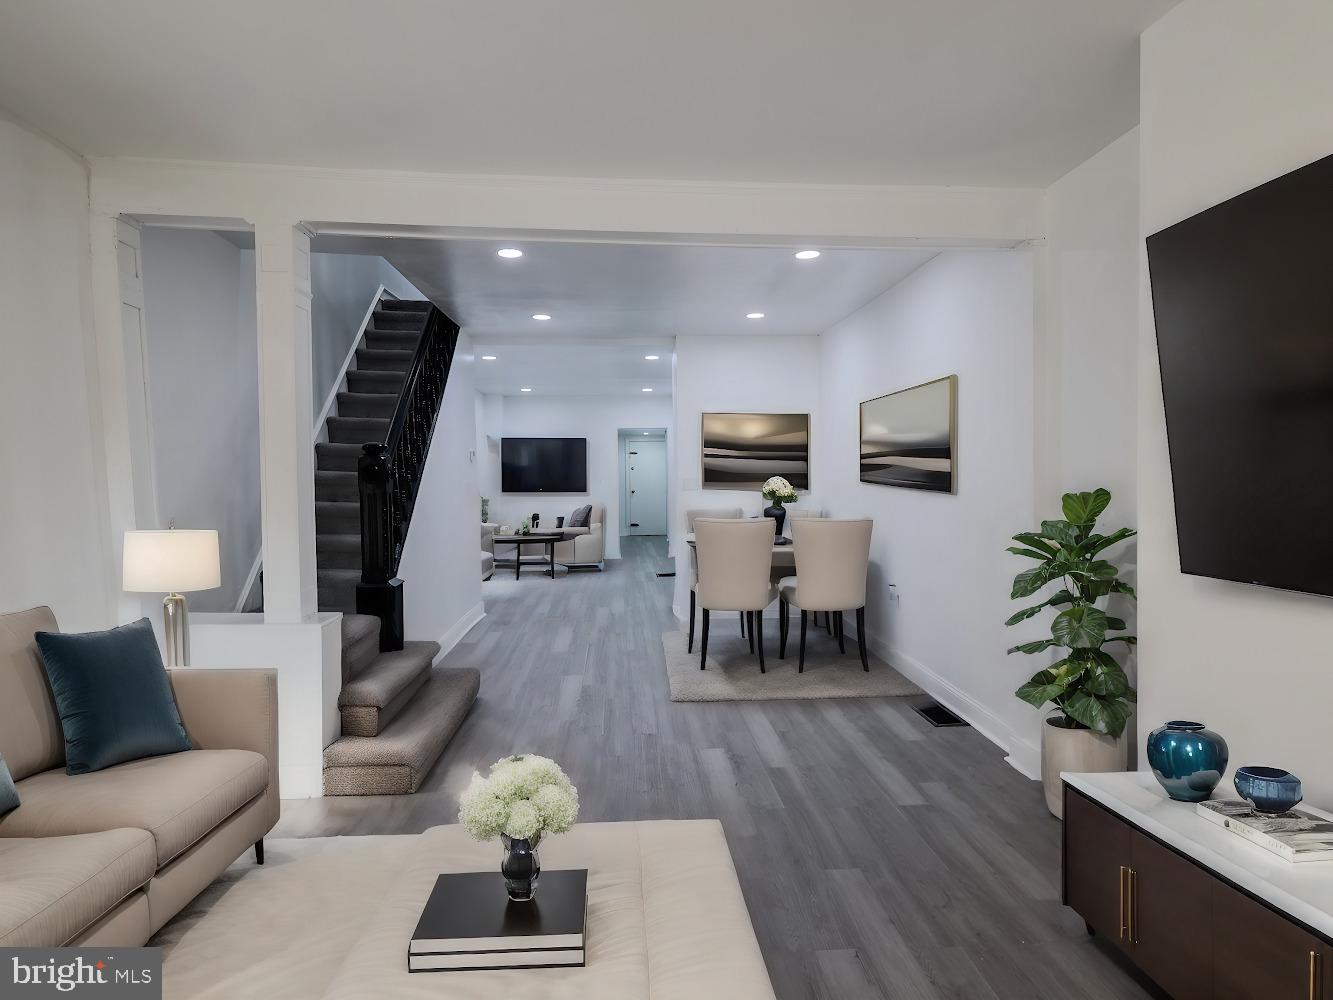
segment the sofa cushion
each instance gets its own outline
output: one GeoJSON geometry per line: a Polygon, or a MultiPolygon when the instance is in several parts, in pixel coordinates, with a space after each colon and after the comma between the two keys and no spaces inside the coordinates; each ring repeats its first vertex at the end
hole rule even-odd
{"type": "Polygon", "coordinates": [[[66,944],[150,880],[157,866],[153,839],[147,831],[136,829],[113,829],[97,833],[49,838],[0,838],[0,917],[0,947],[58,947],[66,944]]]}
{"type": "Polygon", "coordinates": [[[18,807],[20,800],[12,777],[2,755],[0,755],[0,817],[18,807]]]}
{"type": "Polygon", "coordinates": [[[141,759],[88,774],[70,775],[60,769],[44,772],[17,783],[23,806],[0,818],[0,837],[46,837],[98,832],[124,826],[147,830],[154,837],[158,868],[172,860],[265,789],[268,781],[268,761],[261,754],[244,750],[194,750],[184,753],[141,759]]]}
{"type": "Polygon", "coordinates": [[[572,513],[567,522],[567,525],[572,528],[585,527],[589,527],[592,509],[591,505],[585,505],[578,508],[572,513]]]}
{"type": "Polygon", "coordinates": [[[130,760],[189,750],[190,743],[179,715],[151,625],[146,617],[131,624],[100,632],[77,634],[37,632],[35,638],[42,655],[64,732],[66,769],[71,776],[88,773],[130,760]]]}
{"type": "Polygon", "coordinates": [[[58,627],[50,608],[41,607],[24,611],[0,615],[0,753],[4,756],[15,782],[64,763],[64,740],[40,654],[33,637],[36,631],[55,631],[58,627]]]}

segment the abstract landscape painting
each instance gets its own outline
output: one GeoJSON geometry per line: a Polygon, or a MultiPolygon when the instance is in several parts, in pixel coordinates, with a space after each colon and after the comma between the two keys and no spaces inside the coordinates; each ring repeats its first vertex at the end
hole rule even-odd
{"type": "Polygon", "coordinates": [[[773,476],[783,476],[798,490],[809,490],[809,414],[726,413],[703,413],[702,418],[702,484],[704,489],[759,490],[767,479],[773,476]]]}
{"type": "Polygon", "coordinates": [[[956,400],[957,376],[953,375],[863,402],[860,408],[860,481],[864,483],[952,493],[955,488],[956,400]]]}

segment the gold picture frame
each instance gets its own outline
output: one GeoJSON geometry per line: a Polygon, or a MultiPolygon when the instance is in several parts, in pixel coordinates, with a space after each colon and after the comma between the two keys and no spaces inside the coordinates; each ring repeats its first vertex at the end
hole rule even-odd
{"type": "Polygon", "coordinates": [[[954,374],[880,396],[861,403],[859,413],[859,479],[862,483],[953,494],[957,493],[957,402],[958,376],[954,374]]]}

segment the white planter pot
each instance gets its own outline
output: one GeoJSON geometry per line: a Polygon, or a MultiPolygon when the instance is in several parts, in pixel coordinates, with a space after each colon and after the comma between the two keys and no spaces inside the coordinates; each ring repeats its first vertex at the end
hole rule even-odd
{"type": "Polygon", "coordinates": [[[1115,738],[1085,729],[1068,729],[1050,723],[1063,717],[1058,714],[1047,717],[1042,727],[1042,779],[1047,807],[1054,816],[1062,819],[1062,785],[1060,774],[1065,771],[1089,773],[1125,771],[1127,764],[1127,745],[1123,736],[1115,738]]]}

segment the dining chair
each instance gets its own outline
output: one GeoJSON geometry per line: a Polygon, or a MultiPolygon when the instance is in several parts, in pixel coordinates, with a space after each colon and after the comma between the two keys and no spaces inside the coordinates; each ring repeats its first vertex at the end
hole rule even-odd
{"type": "Polygon", "coordinates": [[[780,657],[784,659],[791,608],[796,607],[801,613],[800,653],[798,672],[803,672],[806,643],[807,613],[821,611],[827,614],[841,651],[845,653],[843,612],[855,609],[858,644],[863,671],[870,671],[865,641],[864,614],[870,543],[873,523],[870,519],[822,519],[806,518],[792,524],[796,575],[782,580],[779,586],[780,657]]]}
{"type": "Polygon", "coordinates": [[[696,553],[699,571],[697,600],[702,612],[701,650],[700,668],[705,670],[711,610],[736,611],[749,620],[752,649],[757,645],[760,671],[766,672],[763,643],[762,612],[774,599],[774,590],[770,578],[773,529],[767,519],[700,519],[695,522],[696,553]]]}
{"type": "MultiPolygon", "coordinates": [[[[783,548],[774,551],[773,556],[771,578],[775,586],[779,586],[782,580],[795,574],[794,546],[788,545],[783,548]]],[[[806,507],[788,508],[786,512],[785,537],[791,539],[794,520],[804,518],[823,518],[823,513],[818,509],[806,507]]],[[[818,612],[813,615],[813,623],[816,628],[820,625],[818,612]]],[[[832,634],[831,622],[825,626],[828,633],[832,634]]]]}
{"type": "MultiPolygon", "coordinates": [[[[743,517],[743,510],[740,506],[731,508],[691,509],[685,511],[686,529],[689,534],[695,531],[695,521],[700,518],[739,519],[743,517]]],[[[690,617],[688,651],[692,653],[693,640],[695,628],[695,598],[698,576],[697,557],[691,550],[690,559],[690,617]]],[[[741,622],[741,637],[746,638],[743,616],[741,622]]]]}

